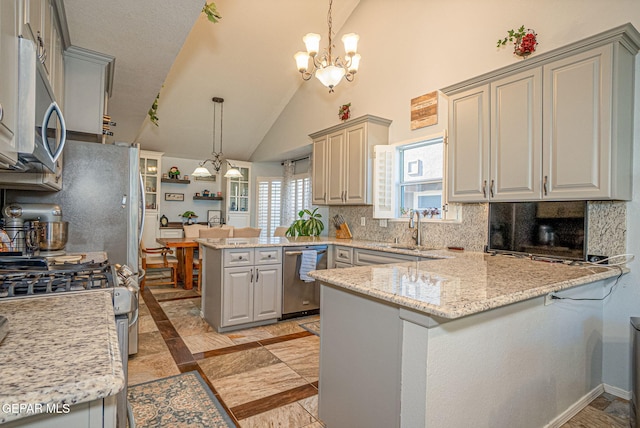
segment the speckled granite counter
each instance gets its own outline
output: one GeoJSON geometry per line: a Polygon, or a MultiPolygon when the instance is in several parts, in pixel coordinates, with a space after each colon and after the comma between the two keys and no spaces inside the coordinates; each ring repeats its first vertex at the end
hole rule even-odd
{"type": "Polygon", "coordinates": [[[550,263],[506,256],[492,256],[482,253],[467,253],[442,250],[435,250],[428,253],[444,259],[383,265],[312,271],[310,275],[318,280],[428,314],[450,319],[458,318],[555,292],[619,275],[621,269],[590,266],[570,266],[560,263],[550,263]]]}
{"type": "Polygon", "coordinates": [[[446,258],[453,257],[452,254],[423,249],[421,250],[394,247],[394,244],[380,242],[361,240],[329,238],[325,237],[303,237],[293,238],[273,237],[271,238],[218,238],[196,239],[203,246],[215,249],[248,248],[281,246],[279,247],[309,245],[337,245],[382,251],[393,253],[418,256],[426,258],[446,258]]]}
{"type": "Polygon", "coordinates": [[[117,394],[124,386],[124,375],[120,356],[111,295],[105,291],[91,292],[19,299],[0,302],[0,314],[8,318],[10,331],[0,346],[0,360],[2,364],[0,375],[0,423],[29,416],[33,413],[12,412],[10,404],[41,405],[46,409],[47,404],[74,404],[86,402],[117,394]]]}

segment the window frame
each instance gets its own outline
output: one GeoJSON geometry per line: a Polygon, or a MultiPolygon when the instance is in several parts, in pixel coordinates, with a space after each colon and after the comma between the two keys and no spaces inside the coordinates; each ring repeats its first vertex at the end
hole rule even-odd
{"type": "MultiPolygon", "coordinates": [[[[410,184],[410,182],[403,182],[400,177],[402,157],[400,154],[401,148],[405,146],[416,146],[434,140],[442,139],[443,147],[443,163],[442,196],[441,218],[421,218],[421,221],[434,222],[461,222],[459,205],[453,204],[449,204],[448,199],[448,143],[446,129],[441,132],[427,135],[397,142],[387,145],[393,148],[395,152],[393,171],[391,175],[393,178],[393,217],[374,217],[393,222],[405,222],[409,219],[406,217],[398,217],[400,208],[402,185],[410,184]]],[[[374,181],[379,181],[379,177],[375,177],[374,181]]],[[[423,182],[415,182],[422,184],[423,182]]]]}
{"type": "MultiPolygon", "coordinates": [[[[280,182],[280,196],[278,206],[282,207],[282,189],[284,185],[284,177],[271,176],[271,177],[261,176],[256,178],[256,205],[255,203],[256,211],[256,226],[260,228],[260,187],[261,183],[269,183],[269,192],[272,193],[272,183],[276,182],[280,182]]],[[[273,231],[269,231],[268,229],[262,228],[261,237],[272,237],[276,227],[281,225],[282,219],[282,212],[281,208],[278,212],[279,217],[278,222],[279,224],[275,226],[273,231]]],[[[271,195],[269,195],[268,218],[267,224],[271,224],[272,220],[271,216],[272,212],[271,199],[271,195]]]]}

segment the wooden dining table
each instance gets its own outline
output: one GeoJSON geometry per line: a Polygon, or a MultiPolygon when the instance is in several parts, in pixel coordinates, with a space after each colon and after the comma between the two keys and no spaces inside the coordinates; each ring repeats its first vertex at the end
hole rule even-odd
{"type": "Polygon", "coordinates": [[[183,280],[185,289],[193,289],[193,265],[194,251],[199,245],[195,240],[195,238],[157,238],[156,241],[162,245],[176,250],[176,256],[179,261],[179,273],[183,280]]]}

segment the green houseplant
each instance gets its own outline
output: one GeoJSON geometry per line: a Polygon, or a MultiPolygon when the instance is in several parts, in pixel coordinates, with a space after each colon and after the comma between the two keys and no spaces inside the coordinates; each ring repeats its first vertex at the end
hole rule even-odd
{"type": "Polygon", "coordinates": [[[178,215],[183,218],[183,222],[188,222],[186,223],[191,224],[193,223],[193,219],[199,217],[192,211],[186,211],[183,213],[178,215]]]}
{"type": "Polygon", "coordinates": [[[286,232],[286,236],[294,237],[301,236],[319,236],[324,229],[324,223],[319,219],[323,216],[319,213],[317,213],[318,208],[316,208],[312,211],[305,209],[298,212],[298,219],[294,221],[286,232]]]}

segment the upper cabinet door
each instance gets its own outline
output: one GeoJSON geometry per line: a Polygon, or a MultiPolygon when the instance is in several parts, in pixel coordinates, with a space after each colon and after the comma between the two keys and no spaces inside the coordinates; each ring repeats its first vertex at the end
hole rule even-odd
{"type": "Polygon", "coordinates": [[[18,96],[17,92],[18,80],[18,36],[17,19],[19,8],[16,0],[2,0],[0,4],[0,119],[0,162],[13,166],[17,160],[17,142],[15,134],[17,122],[17,112],[18,96]]]}
{"type": "Polygon", "coordinates": [[[327,204],[340,204],[344,203],[344,184],[343,180],[344,174],[344,155],[345,135],[344,130],[328,135],[327,145],[328,143],[327,152],[327,204]]]}
{"type": "Polygon", "coordinates": [[[504,78],[491,83],[491,142],[490,146],[491,170],[488,186],[490,199],[494,201],[537,200],[541,198],[542,113],[542,71],[540,67],[504,78]]]}
{"type": "Polygon", "coordinates": [[[610,197],[611,166],[612,88],[612,45],[608,45],[550,63],[544,66],[544,111],[543,132],[544,136],[543,183],[543,196],[552,199],[593,199],[610,197]]]}
{"type": "Polygon", "coordinates": [[[488,200],[489,194],[488,182],[489,162],[489,134],[490,130],[489,109],[489,85],[487,84],[451,96],[449,102],[449,143],[448,148],[449,194],[448,201],[453,202],[478,202],[488,200]]]}
{"type": "Polygon", "coordinates": [[[367,164],[371,156],[367,153],[366,128],[366,123],[363,123],[346,130],[344,178],[344,187],[345,191],[344,198],[344,202],[348,204],[365,204],[367,197],[367,182],[370,181],[367,164]]]}
{"type": "Polygon", "coordinates": [[[313,205],[323,205],[327,203],[327,186],[326,182],[327,166],[327,135],[313,140],[312,173],[312,193],[313,191],[312,202],[313,205]]]}

